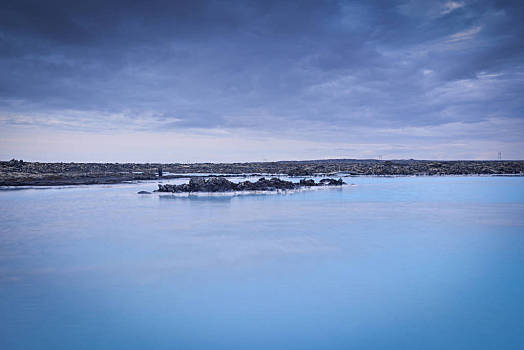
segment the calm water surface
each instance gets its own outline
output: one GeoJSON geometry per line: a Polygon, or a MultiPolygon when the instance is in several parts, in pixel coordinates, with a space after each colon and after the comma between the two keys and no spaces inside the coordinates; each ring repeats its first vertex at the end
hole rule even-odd
{"type": "Polygon", "coordinates": [[[181,198],[168,195],[136,195],[137,190],[154,190],[155,183],[0,191],[0,349],[524,349],[524,178],[502,177],[425,177],[379,178],[346,178],[357,186],[290,194],[181,198]]]}

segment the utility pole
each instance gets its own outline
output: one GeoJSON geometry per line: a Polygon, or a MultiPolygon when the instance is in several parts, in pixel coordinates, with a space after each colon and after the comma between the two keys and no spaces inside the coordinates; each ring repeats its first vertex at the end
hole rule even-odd
{"type": "Polygon", "coordinates": [[[498,155],[498,160],[501,160],[502,158],[502,154],[499,150],[498,155]]]}

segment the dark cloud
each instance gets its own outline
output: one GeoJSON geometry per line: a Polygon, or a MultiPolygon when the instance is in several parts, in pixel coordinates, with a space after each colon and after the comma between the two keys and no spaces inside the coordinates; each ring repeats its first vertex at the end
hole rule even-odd
{"type": "Polygon", "coordinates": [[[256,130],[277,128],[282,131],[304,127],[311,123],[348,130],[356,126],[396,128],[463,122],[469,123],[496,118],[522,118],[524,109],[524,35],[524,7],[520,1],[141,1],[18,1],[4,1],[0,11],[0,110],[12,121],[19,115],[31,115],[37,118],[67,119],[79,112],[86,112],[92,120],[77,127],[111,126],[107,114],[119,114],[131,120],[149,116],[167,128],[246,128],[256,130]]]}

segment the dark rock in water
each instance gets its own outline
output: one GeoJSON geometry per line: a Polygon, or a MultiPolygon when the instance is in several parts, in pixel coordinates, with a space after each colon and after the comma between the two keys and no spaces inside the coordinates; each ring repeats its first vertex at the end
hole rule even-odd
{"type": "Polygon", "coordinates": [[[137,194],[153,194],[151,192],[147,191],[141,191],[137,192],[137,194]]]}
{"type": "Polygon", "coordinates": [[[323,179],[319,181],[319,184],[322,185],[327,185],[331,186],[342,185],[344,184],[344,182],[340,177],[338,180],[329,178],[325,179],[323,179]]]}
{"type": "Polygon", "coordinates": [[[236,190],[241,191],[264,191],[283,190],[292,189],[296,188],[296,184],[292,182],[283,180],[276,178],[267,179],[263,177],[258,180],[259,181],[254,182],[246,181],[236,184],[236,190]]]}
{"type": "Polygon", "coordinates": [[[313,179],[305,180],[306,179],[301,179],[299,183],[300,186],[315,186],[317,185],[313,179]]]}
{"type": "Polygon", "coordinates": [[[324,186],[337,186],[345,184],[342,179],[324,179],[317,183],[312,179],[307,180],[303,179],[298,183],[282,180],[275,177],[270,179],[262,178],[255,182],[246,181],[238,183],[232,182],[222,177],[213,177],[209,178],[195,177],[190,179],[188,184],[175,185],[169,184],[158,184],[158,192],[170,192],[174,193],[197,192],[219,192],[242,191],[260,191],[291,190],[305,187],[324,186]]]}
{"type": "Polygon", "coordinates": [[[199,177],[200,178],[191,178],[189,182],[189,192],[223,192],[235,190],[235,184],[222,177],[212,177],[208,179],[203,178],[199,177]]]}

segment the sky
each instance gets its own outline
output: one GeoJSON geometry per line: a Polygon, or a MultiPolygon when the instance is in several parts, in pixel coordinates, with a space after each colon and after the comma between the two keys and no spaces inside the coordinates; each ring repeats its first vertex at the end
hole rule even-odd
{"type": "Polygon", "coordinates": [[[221,162],[340,158],[425,159],[496,159],[499,151],[504,159],[524,159],[524,1],[393,1],[199,1],[45,1],[3,0],[0,9],[0,159],[23,159],[29,161],[163,162],[221,162]]]}

